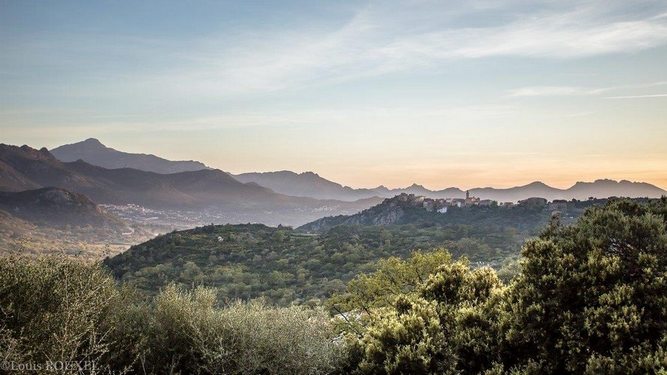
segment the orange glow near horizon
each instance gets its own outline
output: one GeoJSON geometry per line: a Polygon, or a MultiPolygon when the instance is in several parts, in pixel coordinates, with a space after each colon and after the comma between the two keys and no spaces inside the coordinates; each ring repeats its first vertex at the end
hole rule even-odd
{"type": "Polygon", "coordinates": [[[649,183],[667,191],[667,177],[663,175],[635,173],[602,175],[597,173],[589,175],[582,175],[573,178],[569,173],[561,176],[552,174],[540,176],[536,175],[508,175],[488,176],[484,178],[461,176],[449,176],[445,178],[441,176],[429,176],[423,175],[410,178],[403,175],[399,176],[361,176],[357,179],[353,179],[348,176],[343,176],[339,178],[334,175],[319,174],[324,178],[354,188],[371,188],[383,185],[389,188],[403,188],[415,183],[431,190],[439,190],[451,187],[456,187],[463,190],[483,187],[508,188],[526,185],[538,181],[555,188],[566,189],[571,187],[578,182],[592,182],[599,179],[624,180],[649,183]]]}

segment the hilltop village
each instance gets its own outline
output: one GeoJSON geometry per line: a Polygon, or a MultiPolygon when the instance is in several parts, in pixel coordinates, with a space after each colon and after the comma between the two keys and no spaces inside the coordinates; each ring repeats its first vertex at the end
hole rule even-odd
{"type": "Polygon", "coordinates": [[[481,199],[477,197],[471,196],[469,191],[466,191],[466,198],[440,198],[436,199],[404,193],[394,198],[396,202],[400,202],[404,206],[418,207],[420,206],[429,212],[447,213],[449,208],[454,207],[458,208],[475,206],[486,207],[504,207],[508,208],[516,206],[525,206],[538,208],[543,207],[552,210],[563,210],[567,208],[567,201],[563,200],[555,200],[549,203],[546,198],[534,197],[518,201],[517,203],[511,202],[500,202],[489,199],[481,199]]]}

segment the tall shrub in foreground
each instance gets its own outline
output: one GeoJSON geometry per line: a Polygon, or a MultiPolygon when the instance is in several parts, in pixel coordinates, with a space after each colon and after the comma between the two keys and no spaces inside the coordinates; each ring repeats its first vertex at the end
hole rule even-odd
{"type": "MultiPolygon", "coordinates": [[[[5,363],[24,364],[33,363],[45,366],[48,361],[58,361],[71,364],[79,363],[83,366],[94,366],[101,372],[101,360],[109,351],[109,329],[105,323],[113,312],[115,306],[119,304],[122,297],[112,278],[99,267],[63,257],[40,257],[10,256],[0,258],[0,350],[5,363]]],[[[60,372],[77,372],[73,369],[60,372]]]]}
{"type": "Polygon", "coordinates": [[[358,372],[376,374],[422,374],[426,373],[441,374],[476,373],[492,366],[497,361],[498,345],[493,312],[503,291],[501,282],[492,270],[485,268],[471,270],[465,260],[454,262],[450,260],[437,268],[435,272],[422,282],[414,292],[401,295],[393,300],[393,307],[385,307],[374,310],[367,326],[360,338],[352,346],[351,357],[358,362],[358,372]]]}
{"type": "Polygon", "coordinates": [[[515,368],[530,373],[560,374],[565,373],[616,374],[639,373],[653,373],[667,370],[667,239],[665,216],[667,202],[664,198],[645,205],[626,200],[613,201],[604,207],[590,209],[575,225],[549,229],[537,239],[530,241],[524,246],[521,273],[515,284],[511,286],[505,308],[505,331],[506,344],[504,357],[507,368],[515,368]]]}
{"type": "Polygon", "coordinates": [[[50,361],[70,364],[69,368],[56,370],[44,369],[35,373],[80,373],[76,365],[87,366],[81,373],[196,374],[321,374],[334,373],[339,369],[345,348],[343,344],[336,341],[330,317],[321,310],[294,306],[286,308],[270,307],[258,302],[245,303],[239,302],[226,307],[218,307],[214,289],[201,288],[187,291],[170,285],[152,301],[144,301],[117,285],[110,275],[98,265],[63,257],[0,257],[0,358],[4,363],[44,365],[50,361]]]}
{"type": "Polygon", "coordinates": [[[238,302],[224,308],[215,308],[216,297],[214,290],[203,288],[187,291],[171,286],[157,296],[152,310],[150,323],[147,330],[146,362],[156,374],[169,372],[219,374],[321,374],[332,373],[339,367],[344,347],[335,341],[330,317],[322,311],[295,306],[284,308],[270,307],[258,302],[243,303],[238,302]]]}

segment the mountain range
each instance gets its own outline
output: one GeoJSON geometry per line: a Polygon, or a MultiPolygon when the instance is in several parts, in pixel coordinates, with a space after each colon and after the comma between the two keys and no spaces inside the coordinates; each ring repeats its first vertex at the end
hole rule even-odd
{"type": "MultiPolygon", "coordinates": [[[[454,187],[438,190],[430,190],[421,185],[414,184],[405,188],[390,189],[384,186],[356,189],[327,180],[312,172],[296,173],[290,171],[247,173],[233,176],[243,182],[253,182],[283,194],[294,196],[312,197],[322,199],[328,198],[349,201],[372,197],[390,198],[404,193],[433,198],[464,198],[466,194],[464,190],[454,187]]],[[[473,188],[468,191],[471,196],[503,202],[514,202],[532,197],[541,197],[549,200],[560,199],[569,200],[573,199],[584,200],[590,197],[603,198],[615,196],[632,197],[659,197],[667,194],[665,190],[650,184],[642,182],[633,182],[625,180],[617,181],[606,179],[601,179],[593,182],[578,182],[571,187],[566,189],[555,188],[538,181],[525,185],[508,188],[495,188],[491,187],[473,188]]]]}
{"type": "MultiPolygon", "coordinates": [[[[197,162],[175,162],[152,155],[124,153],[107,147],[97,140],[92,138],[85,141],[59,147],[53,150],[67,160],[80,156],[74,161],[60,160],[46,148],[36,149],[26,146],[0,145],[0,191],[13,192],[51,187],[56,187],[88,196],[93,202],[118,205],[135,204],[155,209],[189,211],[197,215],[205,210],[215,215],[202,217],[203,222],[258,222],[273,224],[299,225],[322,217],[356,213],[388,198],[404,193],[433,198],[463,198],[467,192],[455,187],[439,190],[430,190],[416,183],[405,188],[391,189],[383,186],[357,189],[328,180],[312,172],[299,173],[284,171],[233,175],[197,162]],[[159,173],[155,171],[174,171],[185,166],[199,169],[172,173],[159,173]],[[94,163],[117,166],[120,160],[129,167],[108,168],[94,163]],[[147,164],[147,160],[158,162],[147,164]]],[[[593,197],[603,198],[611,196],[640,197],[658,197],[667,194],[664,190],[647,183],[624,181],[599,180],[592,182],[579,182],[567,189],[558,189],[539,182],[517,187],[502,189],[488,187],[471,189],[468,193],[479,198],[513,202],[531,197],[542,197],[548,199],[576,199],[583,200],[593,197]]]]}
{"type": "Polygon", "coordinates": [[[49,151],[57,158],[64,162],[73,162],[79,160],[83,160],[88,163],[110,169],[125,168],[130,168],[163,174],[167,174],[192,171],[196,171],[204,169],[210,169],[204,164],[197,161],[172,161],[161,158],[151,154],[146,154],[130,153],[119,151],[104,145],[98,140],[94,138],[90,138],[80,142],[60,146],[49,151]]]}
{"type": "MultiPolygon", "coordinates": [[[[378,198],[389,198],[403,193],[434,198],[463,198],[466,194],[465,190],[455,187],[438,190],[430,190],[416,183],[404,188],[390,189],[382,185],[374,188],[352,188],[324,178],[313,172],[296,173],[291,171],[284,170],[272,172],[254,172],[230,175],[234,179],[243,184],[253,183],[285,196],[352,202],[363,199],[378,198]]],[[[538,181],[525,185],[508,188],[497,188],[487,187],[470,189],[469,193],[473,196],[483,199],[514,202],[532,197],[542,197],[549,200],[558,199],[575,199],[582,200],[591,197],[604,198],[612,196],[641,197],[658,197],[667,194],[665,190],[644,182],[618,181],[602,179],[591,182],[578,182],[568,189],[555,188],[538,181]]],[[[157,173],[170,173],[183,172],[183,168],[191,172],[209,168],[202,163],[191,161],[170,161],[150,154],[133,154],[115,150],[104,145],[97,139],[91,138],[84,141],[58,147],[51,151],[54,156],[64,162],[82,160],[89,164],[110,168],[118,168],[125,167],[157,173]]]]}
{"type": "Polygon", "coordinates": [[[203,170],[170,174],[161,174],[129,168],[109,169],[89,164],[81,160],[70,162],[59,161],[46,149],[37,150],[27,146],[20,147],[0,144],[0,160],[2,164],[0,188],[6,191],[18,191],[53,186],[84,194],[99,203],[133,203],[156,207],[184,207],[211,203],[211,200],[223,202],[233,199],[260,201],[273,198],[280,199],[272,191],[254,184],[242,184],[220,170],[203,170]]]}
{"type": "Polygon", "coordinates": [[[94,202],[119,205],[134,204],[159,209],[196,210],[215,210],[221,214],[220,220],[226,222],[266,222],[274,224],[301,224],[327,214],[344,213],[353,213],[377,203],[378,199],[353,202],[344,202],[282,195],[256,184],[239,182],[227,173],[216,169],[206,169],[168,174],[161,174],[129,168],[109,169],[93,165],[81,160],[70,162],[63,162],[57,159],[45,148],[38,150],[25,145],[20,147],[0,143],[0,191],[19,191],[36,189],[44,187],[58,187],[90,197],[94,202]]]}
{"type": "Polygon", "coordinates": [[[274,172],[255,172],[233,175],[234,178],[245,183],[255,183],[269,188],[276,192],[293,196],[298,196],[315,198],[320,199],[334,199],[347,201],[351,201],[373,197],[383,197],[390,193],[389,189],[382,187],[371,189],[355,189],[326,179],[313,172],[296,173],[291,171],[278,171],[274,172]]]}

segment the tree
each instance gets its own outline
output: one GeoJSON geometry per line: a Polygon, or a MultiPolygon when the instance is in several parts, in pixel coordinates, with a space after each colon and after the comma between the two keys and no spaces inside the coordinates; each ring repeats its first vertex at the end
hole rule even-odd
{"type": "Polygon", "coordinates": [[[497,360],[497,340],[492,328],[497,325],[492,321],[492,311],[502,294],[502,284],[491,269],[485,268],[471,270],[465,260],[454,262],[449,258],[434,273],[418,284],[414,292],[403,293],[394,299],[392,307],[387,306],[376,309],[366,329],[358,340],[352,344],[352,358],[356,357],[359,371],[363,373],[384,374],[422,374],[426,373],[439,374],[476,373],[493,365],[497,360]]]}
{"type": "Polygon", "coordinates": [[[604,207],[592,208],[574,226],[549,228],[537,239],[529,242],[524,246],[521,273],[509,291],[504,313],[506,338],[504,359],[506,368],[531,369],[544,374],[579,373],[653,373],[667,369],[667,259],[667,237],[665,221],[667,202],[664,198],[647,206],[627,200],[612,201],[604,207]]]}
{"type": "Polygon", "coordinates": [[[346,292],[332,297],[327,303],[336,311],[343,312],[356,311],[364,311],[368,313],[372,308],[383,307],[391,305],[397,296],[414,291],[417,286],[426,280],[431,273],[435,272],[440,265],[451,261],[451,255],[442,248],[431,252],[414,251],[406,261],[396,257],[380,260],[377,265],[377,269],[374,273],[367,275],[363,274],[358,276],[348,283],[346,292]]]}

